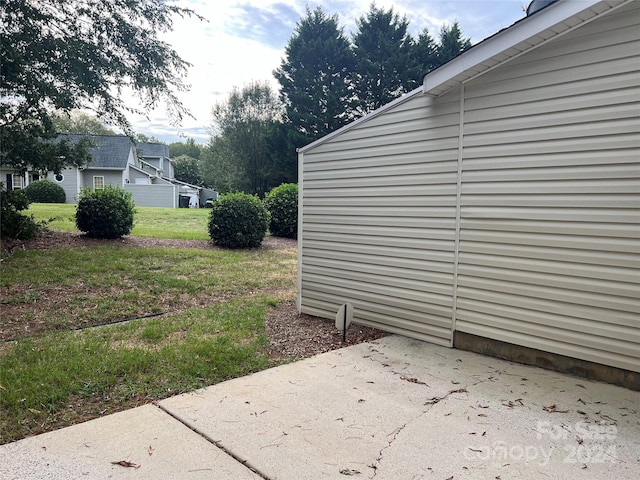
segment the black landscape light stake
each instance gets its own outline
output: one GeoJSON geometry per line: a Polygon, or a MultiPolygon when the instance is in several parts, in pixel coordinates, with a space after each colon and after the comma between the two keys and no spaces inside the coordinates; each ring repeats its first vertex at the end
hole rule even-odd
{"type": "Polygon", "coordinates": [[[343,337],[342,342],[343,344],[346,343],[347,323],[347,313],[348,307],[349,306],[345,305],[343,319],[343,337]]]}

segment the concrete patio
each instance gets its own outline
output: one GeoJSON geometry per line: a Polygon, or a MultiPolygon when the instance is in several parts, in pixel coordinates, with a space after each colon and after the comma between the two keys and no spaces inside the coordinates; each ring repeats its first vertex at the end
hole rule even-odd
{"type": "Polygon", "coordinates": [[[98,479],[117,478],[156,479],[299,479],[303,478],[454,479],[633,479],[640,478],[640,392],[457,350],[444,348],[399,336],[390,336],[374,342],[357,345],[229,381],[208,388],[49,433],[0,446],[0,479],[98,479]]]}

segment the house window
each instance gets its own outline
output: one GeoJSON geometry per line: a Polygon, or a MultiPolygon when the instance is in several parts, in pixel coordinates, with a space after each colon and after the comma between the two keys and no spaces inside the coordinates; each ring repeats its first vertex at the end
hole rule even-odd
{"type": "Polygon", "coordinates": [[[60,173],[59,173],[54,176],[55,181],[59,183],[63,182],[64,178],[64,176],[60,173]]]}
{"type": "Polygon", "coordinates": [[[29,182],[31,183],[40,180],[40,175],[37,173],[31,172],[29,175],[29,182]]]}
{"type": "Polygon", "coordinates": [[[18,174],[13,174],[12,179],[13,190],[16,190],[24,188],[24,180],[22,176],[18,174]]]}
{"type": "Polygon", "coordinates": [[[104,177],[102,176],[94,176],[93,179],[93,189],[96,190],[103,189],[104,187],[104,177]]]}

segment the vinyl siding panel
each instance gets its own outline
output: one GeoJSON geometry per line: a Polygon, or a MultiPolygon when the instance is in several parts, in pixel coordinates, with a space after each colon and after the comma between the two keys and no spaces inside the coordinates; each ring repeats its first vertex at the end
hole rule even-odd
{"type": "Polygon", "coordinates": [[[302,312],[333,319],[340,304],[353,302],[357,322],[449,346],[455,330],[640,373],[640,27],[640,2],[632,2],[469,81],[439,98],[415,95],[301,153],[299,303],[302,312]]]}
{"type": "Polygon", "coordinates": [[[131,184],[125,184],[124,189],[132,194],[135,205],[140,206],[174,208],[177,206],[177,188],[172,185],[138,185],[130,183],[131,184]]]}
{"type": "Polygon", "coordinates": [[[455,327],[458,331],[640,372],[640,133],[640,78],[638,12],[637,3],[585,26],[466,85],[457,306],[455,327]]]}
{"type": "Polygon", "coordinates": [[[302,171],[303,189],[302,202],[301,311],[333,319],[341,303],[350,302],[354,305],[354,320],[360,323],[381,326],[390,331],[408,334],[443,345],[451,345],[453,273],[457,177],[459,100],[456,93],[433,101],[421,95],[415,96],[386,112],[305,153],[302,171]]]}

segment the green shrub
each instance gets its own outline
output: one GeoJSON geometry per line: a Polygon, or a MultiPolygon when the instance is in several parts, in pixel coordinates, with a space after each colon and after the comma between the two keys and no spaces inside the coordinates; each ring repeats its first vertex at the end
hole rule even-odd
{"type": "Polygon", "coordinates": [[[289,183],[273,188],[266,196],[264,202],[266,207],[270,214],[270,224],[269,228],[272,235],[282,237],[293,238],[297,238],[298,222],[298,184],[289,183]]]}
{"type": "Polygon", "coordinates": [[[79,230],[86,233],[88,237],[111,239],[119,238],[130,233],[133,227],[135,210],[135,206],[130,193],[118,187],[106,186],[102,189],[95,190],[83,189],[80,193],[76,210],[76,225],[79,230]]]}
{"type": "Polygon", "coordinates": [[[243,193],[233,193],[221,196],[219,200],[213,204],[208,226],[209,234],[214,243],[227,248],[252,248],[260,246],[266,234],[269,222],[269,214],[263,204],[257,197],[243,193]]]}
{"type": "Polygon", "coordinates": [[[31,203],[66,203],[66,195],[64,189],[59,185],[47,179],[43,179],[30,183],[23,191],[31,203]]]}
{"type": "Polygon", "coordinates": [[[0,183],[0,237],[19,240],[26,240],[35,238],[38,235],[41,225],[35,221],[33,215],[26,215],[19,213],[27,209],[30,202],[22,190],[16,190],[8,191],[2,190],[2,183],[0,183]]]}

